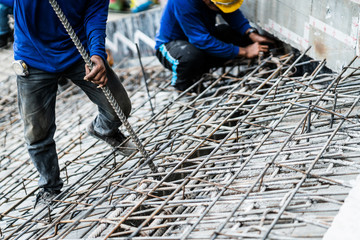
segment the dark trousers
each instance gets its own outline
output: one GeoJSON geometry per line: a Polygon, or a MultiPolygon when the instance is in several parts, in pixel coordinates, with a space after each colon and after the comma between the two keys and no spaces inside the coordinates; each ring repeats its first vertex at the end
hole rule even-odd
{"type": "MultiPolygon", "coordinates": [[[[60,176],[60,172],[54,139],[53,138],[56,129],[55,120],[55,104],[59,78],[64,77],[70,79],[85,92],[92,102],[98,106],[99,113],[92,123],[96,131],[104,135],[109,135],[116,131],[121,124],[115,112],[103,93],[101,89],[91,82],[83,80],[85,73],[85,63],[82,60],[62,73],[49,73],[35,68],[29,67],[29,77],[17,76],[19,110],[24,124],[24,133],[29,155],[40,175],[39,183],[39,187],[51,192],[57,192],[62,188],[63,182],[60,176]]],[[[131,105],[130,100],[124,88],[111,68],[106,63],[108,80],[107,85],[116,99],[125,115],[129,116],[131,109],[131,105]]]]}
{"type": "MultiPolygon", "coordinates": [[[[172,76],[171,85],[175,87],[177,90],[184,91],[200,78],[202,74],[207,72],[214,67],[220,67],[230,59],[221,58],[207,54],[205,51],[197,48],[186,40],[175,40],[161,45],[156,52],[156,56],[164,67],[172,71],[172,76]]],[[[247,37],[234,32],[227,24],[222,24],[216,27],[216,31],[213,36],[227,43],[231,43],[240,47],[244,47],[252,43],[250,39],[247,37]]]]}

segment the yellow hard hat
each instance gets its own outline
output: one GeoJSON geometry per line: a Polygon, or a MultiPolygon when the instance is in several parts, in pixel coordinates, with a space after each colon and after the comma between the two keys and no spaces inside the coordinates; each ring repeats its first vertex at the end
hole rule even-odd
{"type": "Polygon", "coordinates": [[[226,13],[230,13],[235,11],[240,8],[244,0],[211,0],[222,12],[226,13]]]}

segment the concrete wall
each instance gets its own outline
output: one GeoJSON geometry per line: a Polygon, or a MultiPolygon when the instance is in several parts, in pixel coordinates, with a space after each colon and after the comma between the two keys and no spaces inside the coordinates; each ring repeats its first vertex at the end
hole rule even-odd
{"type": "MultiPolygon", "coordinates": [[[[311,46],[312,47],[309,53],[310,57],[317,59],[327,59],[329,68],[338,71],[356,55],[359,55],[359,26],[360,0],[245,0],[241,9],[248,19],[263,29],[274,35],[285,42],[300,50],[304,50],[311,46]]],[[[141,50],[142,56],[149,56],[154,54],[154,38],[160,22],[162,9],[159,7],[148,11],[135,14],[131,14],[125,15],[115,20],[109,21],[107,29],[107,38],[106,45],[113,53],[116,62],[121,61],[125,57],[136,57],[136,48],[134,43],[138,43],[141,50]]]]}
{"type": "Polygon", "coordinates": [[[141,52],[141,56],[149,56],[154,55],[155,51],[154,49],[155,43],[154,38],[159,25],[162,11],[160,7],[155,8],[147,11],[134,14],[126,14],[115,16],[113,15],[108,22],[106,32],[107,36],[106,41],[106,46],[112,53],[116,64],[126,57],[132,58],[137,57],[136,47],[135,43],[138,43],[141,52]]]}
{"type": "Polygon", "coordinates": [[[310,56],[316,59],[322,59],[326,58],[328,62],[328,67],[336,71],[340,70],[342,66],[348,63],[355,55],[359,55],[359,24],[360,0],[245,0],[241,9],[246,16],[254,23],[284,41],[301,50],[304,50],[311,45],[310,56]]]}

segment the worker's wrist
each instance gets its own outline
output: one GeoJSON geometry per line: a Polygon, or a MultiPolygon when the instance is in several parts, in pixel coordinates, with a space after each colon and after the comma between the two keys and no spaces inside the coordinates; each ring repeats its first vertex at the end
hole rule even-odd
{"type": "Polygon", "coordinates": [[[258,34],[258,30],[255,28],[252,27],[248,29],[245,34],[246,36],[250,37],[251,34],[254,33],[258,34]]]}
{"type": "Polygon", "coordinates": [[[243,57],[246,56],[247,52],[245,48],[241,48],[240,46],[239,50],[238,55],[239,56],[243,57]]]}

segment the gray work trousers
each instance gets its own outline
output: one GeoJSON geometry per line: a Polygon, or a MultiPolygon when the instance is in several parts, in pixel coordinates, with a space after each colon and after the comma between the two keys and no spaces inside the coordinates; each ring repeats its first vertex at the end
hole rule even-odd
{"type": "MultiPolygon", "coordinates": [[[[18,97],[18,102],[20,114],[24,124],[24,133],[28,151],[31,159],[40,175],[39,187],[50,192],[57,192],[63,187],[63,182],[60,177],[60,173],[55,144],[53,137],[56,129],[55,120],[55,109],[56,95],[58,87],[58,80],[62,77],[70,79],[85,92],[91,101],[97,105],[98,109],[98,114],[93,121],[95,131],[104,135],[110,135],[117,130],[121,123],[113,109],[104,95],[101,89],[91,82],[83,80],[85,73],[85,63],[81,61],[61,73],[51,73],[29,67],[29,76],[24,77],[20,76],[17,77],[18,97]]],[[[131,110],[131,104],[128,96],[123,86],[109,66],[106,63],[108,80],[107,85],[117,100],[124,114],[128,117],[131,110]]]]}

